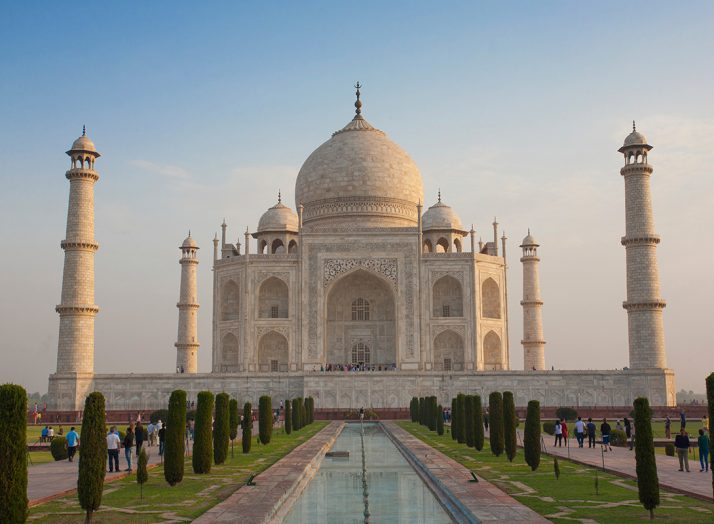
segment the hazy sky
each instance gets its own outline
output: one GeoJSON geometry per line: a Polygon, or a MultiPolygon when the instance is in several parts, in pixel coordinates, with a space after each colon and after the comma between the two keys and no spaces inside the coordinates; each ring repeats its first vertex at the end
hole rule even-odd
{"type": "Polygon", "coordinates": [[[309,154],[353,116],[353,82],[363,82],[364,116],[408,151],[422,170],[428,205],[434,204],[438,187],[466,224],[474,223],[478,234],[488,238],[494,214],[508,233],[511,365],[522,369],[519,244],[529,226],[540,243],[547,365],[562,369],[620,368],[628,364],[625,300],[624,195],[619,148],[634,118],[655,149],[650,154],[656,229],[663,239],[658,249],[669,365],[676,371],[676,387],[703,391],[704,375],[714,370],[709,323],[711,319],[714,200],[714,39],[712,2],[402,2],[295,2],[255,8],[239,7],[239,3],[155,2],[104,4],[2,2],[0,21],[0,210],[4,255],[0,260],[1,382],[14,381],[43,392],[55,367],[63,250],[68,191],[66,151],[85,125],[102,156],[96,166],[102,177],[96,186],[96,237],[101,247],[96,257],[96,372],[174,372],[180,245],[189,228],[200,245],[199,370],[211,370],[211,239],[225,216],[232,242],[249,226],[253,232],[262,212],[275,203],[278,187],[292,206],[296,173],[309,154]]]}

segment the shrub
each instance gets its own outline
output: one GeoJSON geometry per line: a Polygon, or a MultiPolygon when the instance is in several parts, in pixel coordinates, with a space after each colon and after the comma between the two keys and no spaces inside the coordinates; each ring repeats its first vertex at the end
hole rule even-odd
{"type": "Polygon", "coordinates": [[[244,454],[249,453],[251,448],[253,423],[252,418],[252,408],[251,403],[245,403],[244,405],[242,427],[242,450],[244,454]]]}
{"type": "Polygon", "coordinates": [[[473,395],[466,395],[464,401],[464,430],[465,442],[468,447],[474,447],[474,410],[473,395]]]}
{"type": "Polygon", "coordinates": [[[503,408],[503,398],[501,392],[492,392],[489,397],[490,434],[490,445],[492,453],[496,456],[500,456],[504,450],[504,431],[503,408]]]}
{"type": "Polygon", "coordinates": [[[418,401],[419,413],[418,418],[418,422],[422,425],[424,425],[425,415],[425,401],[424,397],[419,397],[418,401]]]}
{"type": "Polygon", "coordinates": [[[474,446],[477,451],[481,451],[483,449],[484,441],[484,423],[482,403],[480,395],[474,395],[473,398],[474,409],[473,407],[474,419],[474,446]]]}
{"type": "Polygon", "coordinates": [[[444,426],[443,411],[443,407],[440,405],[438,405],[437,410],[437,418],[436,422],[437,434],[441,436],[442,435],[444,434],[444,426]]]}
{"type": "Polygon", "coordinates": [[[272,405],[270,396],[261,396],[259,400],[259,439],[262,444],[267,444],[271,441],[273,420],[272,405]]]}
{"type": "Polygon", "coordinates": [[[240,421],[238,410],[238,403],[236,399],[230,399],[229,404],[229,431],[230,441],[236,440],[238,432],[238,428],[240,421]]]}
{"type": "Polygon", "coordinates": [[[613,446],[623,447],[628,445],[627,435],[626,435],[625,431],[616,429],[612,429],[610,435],[610,444],[613,446]]]}
{"type": "Polygon", "coordinates": [[[309,423],[311,424],[314,422],[315,404],[314,398],[311,395],[309,398],[309,414],[308,419],[309,417],[309,423]]]}
{"type": "Polygon", "coordinates": [[[674,457],[675,455],[675,447],[673,443],[666,443],[665,448],[665,453],[667,456],[674,457]]]}
{"type": "Polygon", "coordinates": [[[28,514],[27,483],[27,450],[26,429],[27,393],[22,386],[11,384],[5,384],[0,387],[0,506],[2,513],[0,521],[10,523],[25,523],[28,514]]]}
{"type": "Polygon", "coordinates": [[[186,392],[182,390],[175,390],[170,394],[165,430],[164,469],[164,476],[169,485],[173,486],[182,481],[184,473],[185,433],[186,429],[186,392]]]}
{"type": "Polygon", "coordinates": [[[547,421],[543,423],[543,432],[551,436],[555,434],[555,422],[551,421],[547,421]]]}
{"type": "Polygon", "coordinates": [[[79,471],[77,483],[77,492],[80,505],[86,512],[86,522],[91,522],[93,512],[100,507],[106,470],[107,448],[105,429],[105,398],[100,392],[93,392],[86,398],[80,438],[81,444],[81,449],[79,461],[79,471]]]}
{"type": "Polygon", "coordinates": [[[50,448],[51,454],[55,461],[67,460],[68,456],[68,448],[67,441],[65,436],[55,436],[52,440],[50,444],[50,448]]]}
{"type": "Polygon", "coordinates": [[[286,435],[292,433],[292,404],[290,399],[285,401],[284,418],[284,427],[286,435]]]}
{"type": "Polygon", "coordinates": [[[507,391],[502,394],[503,396],[504,444],[506,455],[509,461],[512,462],[517,452],[516,414],[513,392],[507,391]]]}
{"type": "Polygon", "coordinates": [[[660,504],[660,500],[657,469],[654,448],[651,420],[651,412],[647,398],[639,397],[634,401],[635,419],[635,450],[637,482],[640,501],[650,514],[650,519],[654,518],[654,509],[660,504]]]}
{"type": "Polygon", "coordinates": [[[457,440],[457,434],[456,430],[457,424],[457,401],[455,397],[451,400],[451,434],[452,440],[457,440]]]}
{"type": "Polygon", "coordinates": [[[540,462],[541,448],[541,443],[540,406],[538,401],[532,400],[528,404],[524,433],[524,453],[526,462],[530,467],[533,472],[538,468],[540,462]]]}
{"type": "Polygon", "coordinates": [[[304,400],[304,404],[305,416],[304,425],[309,425],[311,422],[311,397],[306,397],[304,400]]]}
{"type": "Polygon", "coordinates": [[[167,421],[168,417],[168,409],[159,409],[151,413],[149,418],[151,423],[156,424],[160,419],[163,422],[167,421]]]}
{"type": "Polygon", "coordinates": [[[556,417],[559,419],[563,419],[567,421],[573,421],[577,419],[577,412],[574,408],[568,407],[561,407],[556,410],[556,417]]]}
{"type": "Polygon", "coordinates": [[[137,482],[140,486],[140,498],[143,499],[143,484],[148,481],[148,474],[147,465],[148,459],[146,450],[143,446],[138,457],[137,466],[137,476],[136,478],[137,482]]]}
{"type": "Polygon", "coordinates": [[[298,398],[294,398],[292,401],[291,418],[292,416],[292,429],[296,430],[296,431],[300,429],[299,420],[299,403],[298,398]]]}
{"type": "Polygon", "coordinates": [[[457,434],[457,441],[461,444],[465,443],[465,402],[466,396],[461,393],[457,395],[457,411],[458,415],[457,434]]]}
{"type": "Polygon", "coordinates": [[[416,397],[412,397],[411,401],[410,402],[410,417],[412,422],[417,422],[418,419],[417,414],[417,408],[415,404],[419,405],[418,404],[418,401],[416,397]]]}
{"type": "Polygon", "coordinates": [[[229,405],[230,399],[227,393],[223,392],[216,395],[215,412],[215,418],[213,428],[213,456],[215,465],[223,464],[227,458],[228,446],[230,438],[230,420],[229,405]]]}
{"type": "Polygon", "coordinates": [[[197,400],[196,418],[194,428],[194,438],[192,458],[192,465],[194,473],[199,474],[210,473],[213,453],[212,446],[212,418],[214,407],[214,395],[209,391],[202,391],[198,393],[197,400]]]}
{"type": "Polygon", "coordinates": [[[437,409],[438,405],[436,396],[429,396],[428,399],[428,426],[431,431],[436,431],[436,427],[437,423],[436,419],[437,417],[437,409]]]}

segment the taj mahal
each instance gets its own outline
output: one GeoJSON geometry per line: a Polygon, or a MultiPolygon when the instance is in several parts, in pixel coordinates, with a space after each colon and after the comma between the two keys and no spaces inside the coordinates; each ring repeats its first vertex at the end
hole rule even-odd
{"type": "Polygon", "coordinates": [[[425,198],[420,170],[405,151],[363,117],[358,83],[354,117],[308,156],[296,177],[294,210],[279,198],[260,218],[254,231],[246,229],[242,243],[230,243],[226,221],[212,244],[213,283],[213,291],[211,344],[200,344],[197,327],[199,243],[190,235],[180,244],[180,283],[175,373],[99,374],[94,371],[94,320],[100,309],[94,302],[94,259],[99,247],[94,235],[94,187],[100,177],[94,165],[101,155],[85,132],[70,147],[69,196],[66,236],[61,245],[65,256],[61,300],[56,308],[60,319],[56,372],[49,377],[50,408],[57,411],[81,410],[87,393],[100,390],[106,397],[108,410],[165,408],[171,391],[184,388],[192,400],[200,390],[224,391],[243,402],[255,402],[263,394],[286,398],[313,396],[317,408],[406,408],[412,396],[436,395],[443,404],[460,392],[487,396],[493,390],[512,390],[519,407],[534,399],[546,406],[625,406],[644,394],[654,406],[675,405],[674,372],[667,368],[656,250],[660,240],[655,232],[650,189],[653,168],[647,157],[652,147],[634,127],[619,150],[625,162],[620,171],[625,187],[625,233],[620,242],[625,247],[627,284],[623,305],[628,317],[629,366],[621,370],[586,371],[545,369],[545,341],[539,280],[540,245],[528,230],[517,254],[523,271],[522,319],[508,319],[507,265],[515,262],[496,221],[486,227],[488,241],[482,242],[441,197],[425,198]],[[508,334],[509,320],[523,323],[523,340],[511,345],[508,334]],[[213,358],[210,372],[198,372],[197,355],[209,347],[213,358]],[[509,362],[523,362],[514,370],[509,362]]]}

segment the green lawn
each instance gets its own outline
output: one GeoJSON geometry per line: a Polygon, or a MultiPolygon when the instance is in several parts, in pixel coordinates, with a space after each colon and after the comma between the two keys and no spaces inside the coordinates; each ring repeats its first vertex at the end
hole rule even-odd
{"type": "MultiPolygon", "coordinates": [[[[306,441],[325,426],[327,422],[317,421],[299,431],[286,435],[282,429],[275,429],[271,443],[266,446],[258,445],[254,439],[250,454],[242,455],[240,443],[236,443],[234,459],[229,457],[225,464],[213,467],[209,475],[193,475],[190,458],[186,461],[184,479],[178,486],[171,487],[164,481],[162,466],[149,470],[149,481],[144,487],[142,500],[135,475],[105,485],[102,506],[96,516],[96,521],[103,523],[144,523],[190,521],[229,496],[240,486],[244,485],[250,474],[263,471],[300,444],[306,441]]],[[[78,504],[76,495],[55,500],[31,509],[29,522],[84,523],[84,514],[78,504]]],[[[255,482],[261,482],[259,476],[255,482]]]]}
{"type": "MultiPolygon", "coordinates": [[[[589,522],[623,522],[636,520],[649,521],[649,515],[639,503],[635,480],[625,479],[599,471],[594,468],[559,459],[560,479],[556,479],[553,472],[553,457],[542,456],[540,467],[533,473],[525,463],[521,448],[512,464],[504,456],[496,457],[491,454],[487,441],[483,451],[479,452],[453,441],[449,433],[440,436],[415,423],[399,421],[399,425],[426,443],[472,470],[553,522],[570,523],[574,521],[589,522]],[[596,476],[599,484],[599,495],[595,490],[596,476]]],[[[689,524],[714,522],[714,504],[684,496],[661,492],[661,506],[655,510],[655,520],[689,524]]],[[[709,477],[702,482],[711,481],[709,477]]]]}

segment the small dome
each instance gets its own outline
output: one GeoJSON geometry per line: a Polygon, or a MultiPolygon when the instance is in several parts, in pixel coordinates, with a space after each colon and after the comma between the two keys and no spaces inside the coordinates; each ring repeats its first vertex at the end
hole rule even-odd
{"type": "Polygon", "coordinates": [[[647,145],[647,140],[645,136],[639,132],[634,131],[628,135],[625,139],[623,146],[624,147],[640,145],[647,145]]]}
{"type": "Polygon", "coordinates": [[[183,242],[181,248],[198,248],[197,244],[193,238],[191,237],[190,232],[188,236],[183,242]]]}
{"type": "Polygon", "coordinates": [[[432,206],[423,214],[422,221],[422,230],[439,229],[457,230],[462,231],[463,227],[459,217],[451,207],[443,203],[439,197],[438,202],[432,206]]]}
{"type": "Polygon", "coordinates": [[[530,231],[529,229],[528,234],[525,238],[524,238],[520,247],[529,247],[534,246],[538,247],[539,245],[535,238],[531,235],[530,231]]]}
{"type": "Polygon", "coordinates": [[[258,226],[258,232],[277,231],[283,231],[298,232],[298,216],[293,210],[283,204],[279,201],[276,205],[268,209],[260,218],[258,226]]]}

